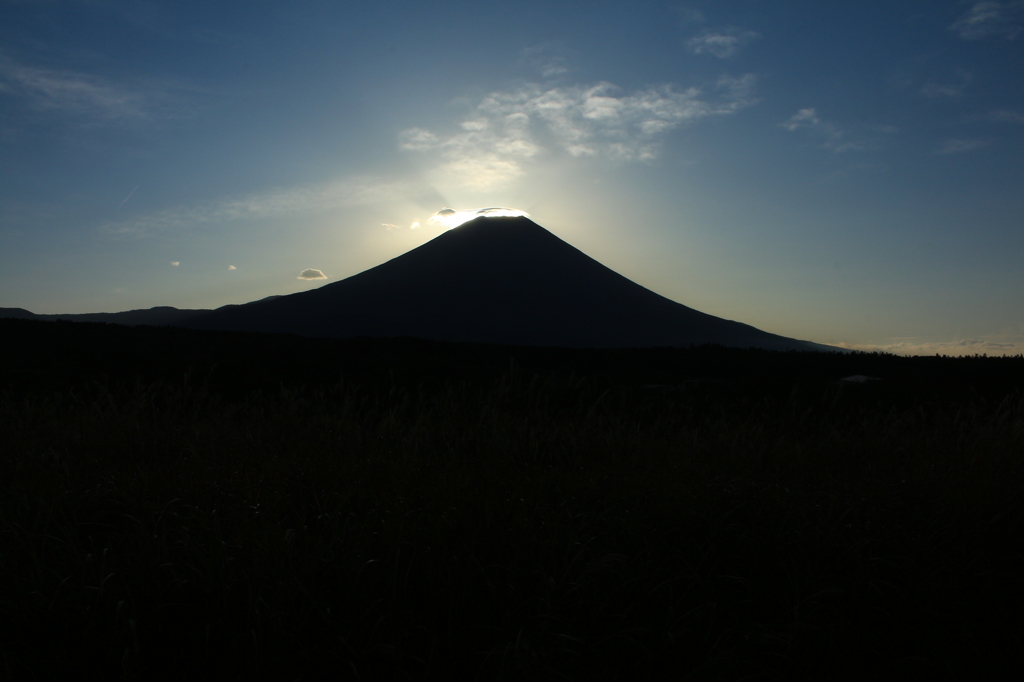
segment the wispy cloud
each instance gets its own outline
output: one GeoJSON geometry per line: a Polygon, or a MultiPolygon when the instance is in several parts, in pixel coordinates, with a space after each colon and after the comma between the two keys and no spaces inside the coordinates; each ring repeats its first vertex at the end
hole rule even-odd
{"type": "Polygon", "coordinates": [[[942,82],[931,82],[927,83],[920,88],[919,92],[923,95],[930,98],[958,98],[963,96],[964,92],[973,80],[973,75],[968,71],[964,69],[958,69],[954,73],[952,78],[942,82]]]}
{"type": "Polygon", "coordinates": [[[228,268],[229,271],[236,271],[237,269],[237,267],[233,265],[229,265],[228,268]]]}
{"type": "Polygon", "coordinates": [[[822,119],[815,108],[805,108],[799,110],[788,119],[777,125],[786,130],[792,132],[803,131],[820,140],[820,147],[836,153],[851,151],[865,151],[878,148],[878,135],[895,133],[896,129],[891,126],[875,126],[866,133],[862,131],[853,132],[833,122],[822,119]]]}
{"type": "Polygon", "coordinates": [[[561,43],[550,42],[528,47],[521,52],[521,61],[525,66],[538,73],[545,79],[555,78],[567,74],[571,70],[572,52],[561,43]]]}
{"type": "Polygon", "coordinates": [[[727,58],[736,54],[740,48],[761,36],[756,32],[735,27],[726,27],[721,29],[703,31],[687,41],[687,49],[694,54],[709,54],[719,58],[727,58]]]}
{"type": "MultiPolygon", "coordinates": [[[[413,230],[418,229],[422,226],[421,221],[417,220],[406,226],[404,226],[392,223],[381,223],[380,226],[386,231],[396,231],[406,229],[413,230]]],[[[427,220],[428,224],[431,221],[427,220]]]]}
{"type": "MultiPolygon", "coordinates": [[[[734,56],[740,49],[756,39],[760,38],[760,34],[754,31],[735,26],[726,26],[717,28],[706,28],[691,36],[686,42],[686,48],[692,53],[698,55],[710,55],[723,59],[734,56]]],[[[695,29],[706,22],[705,15],[698,9],[687,7],[682,7],[675,9],[681,20],[681,25],[687,29],[695,29]]]]}
{"type": "Polygon", "coordinates": [[[1024,1],[1016,0],[1009,2],[988,1],[975,3],[961,18],[948,27],[964,40],[976,40],[994,37],[1012,40],[1019,36],[1024,26],[1024,1]]]}
{"type": "Polygon", "coordinates": [[[100,229],[107,234],[126,236],[144,236],[168,230],[182,229],[232,221],[261,219],[323,212],[341,208],[403,199],[408,197],[408,184],[374,178],[350,178],[307,187],[276,189],[198,206],[179,206],[121,221],[105,223],[100,229]]]}
{"type": "Polygon", "coordinates": [[[318,280],[327,279],[327,277],[320,269],[309,268],[304,270],[298,275],[297,279],[304,280],[318,280]]]}
{"type": "Polygon", "coordinates": [[[705,20],[705,16],[701,10],[687,6],[678,6],[673,9],[679,16],[681,25],[686,26],[692,24],[702,24],[705,20]]]}
{"type": "Polygon", "coordinates": [[[138,185],[136,185],[129,193],[120,203],[117,208],[117,212],[127,203],[138,189],[138,185]]]}
{"type": "Polygon", "coordinates": [[[671,130],[707,117],[732,114],[755,103],[753,95],[754,76],[746,75],[738,78],[724,77],[706,91],[694,86],[681,92],[668,85],[627,94],[609,82],[560,88],[546,88],[536,84],[528,84],[516,90],[492,92],[476,105],[454,133],[440,134],[421,128],[406,129],[398,137],[399,148],[406,151],[436,153],[442,161],[433,171],[434,181],[476,188],[492,188],[520,177],[530,159],[559,154],[577,158],[593,157],[627,162],[648,161],[657,157],[661,139],[671,130]]]}
{"type": "Polygon", "coordinates": [[[166,89],[143,83],[126,84],[95,75],[69,70],[53,69],[24,65],[8,58],[0,57],[0,94],[19,99],[34,111],[69,116],[90,121],[143,121],[171,117],[174,99],[166,89]]]}
{"type": "Polygon", "coordinates": [[[1024,114],[1011,110],[1001,109],[992,112],[989,116],[989,120],[996,122],[1024,123],[1024,114]]]}
{"type": "Polygon", "coordinates": [[[977,139],[945,139],[936,151],[936,154],[944,155],[964,153],[974,151],[988,145],[987,140],[977,139]]]}
{"type": "Polygon", "coordinates": [[[779,124],[779,126],[791,132],[806,128],[814,128],[822,125],[822,121],[818,115],[815,108],[805,108],[800,110],[784,122],[779,124]]]}
{"type": "Polygon", "coordinates": [[[180,261],[171,261],[170,264],[173,267],[179,267],[180,265],[180,261]]]}

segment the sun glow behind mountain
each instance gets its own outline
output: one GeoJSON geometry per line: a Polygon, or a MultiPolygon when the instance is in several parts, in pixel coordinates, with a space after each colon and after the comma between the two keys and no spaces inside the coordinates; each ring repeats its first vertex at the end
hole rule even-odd
{"type": "Polygon", "coordinates": [[[518,209],[497,207],[473,209],[454,209],[445,207],[438,211],[429,218],[428,222],[450,229],[457,227],[464,223],[479,217],[525,217],[529,218],[529,214],[518,209]]]}

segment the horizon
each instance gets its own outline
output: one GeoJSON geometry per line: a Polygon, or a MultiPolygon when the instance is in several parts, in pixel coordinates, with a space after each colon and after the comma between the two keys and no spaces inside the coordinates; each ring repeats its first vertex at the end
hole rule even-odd
{"type": "Polygon", "coordinates": [[[348,7],[184,3],[4,5],[0,27],[0,178],[0,305],[45,314],[99,313],[167,306],[209,309],[303,291],[358,274],[434,239],[480,207],[510,207],[616,272],[684,306],[783,336],[845,348],[911,355],[1015,355],[1024,352],[1023,268],[1024,96],[1024,4],[1017,2],[870,2],[838,8],[800,0],[779,7],[736,0],[721,3],[597,2],[584,11],[542,3],[482,8],[451,2],[434,9],[403,1],[348,7]]]}

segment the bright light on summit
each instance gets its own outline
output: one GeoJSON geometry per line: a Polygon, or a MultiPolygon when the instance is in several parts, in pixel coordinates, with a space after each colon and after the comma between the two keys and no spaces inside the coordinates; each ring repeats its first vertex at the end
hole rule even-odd
{"type": "Polygon", "coordinates": [[[466,209],[443,208],[431,216],[427,222],[451,229],[478,217],[529,217],[528,213],[517,209],[492,207],[494,208],[466,209]]]}

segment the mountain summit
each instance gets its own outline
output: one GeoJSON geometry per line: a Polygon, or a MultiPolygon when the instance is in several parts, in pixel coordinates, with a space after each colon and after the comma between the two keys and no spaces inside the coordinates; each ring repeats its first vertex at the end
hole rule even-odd
{"type": "Polygon", "coordinates": [[[441,341],[575,347],[628,347],[685,346],[710,343],[736,347],[756,347],[777,350],[835,350],[826,346],[770,334],[750,326],[708,315],[667,299],[612,271],[525,217],[479,217],[446,232],[426,244],[364,272],[317,289],[240,306],[224,307],[177,325],[199,328],[300,334],[310,336],[348,337],[410,336],[441,341]]]}

